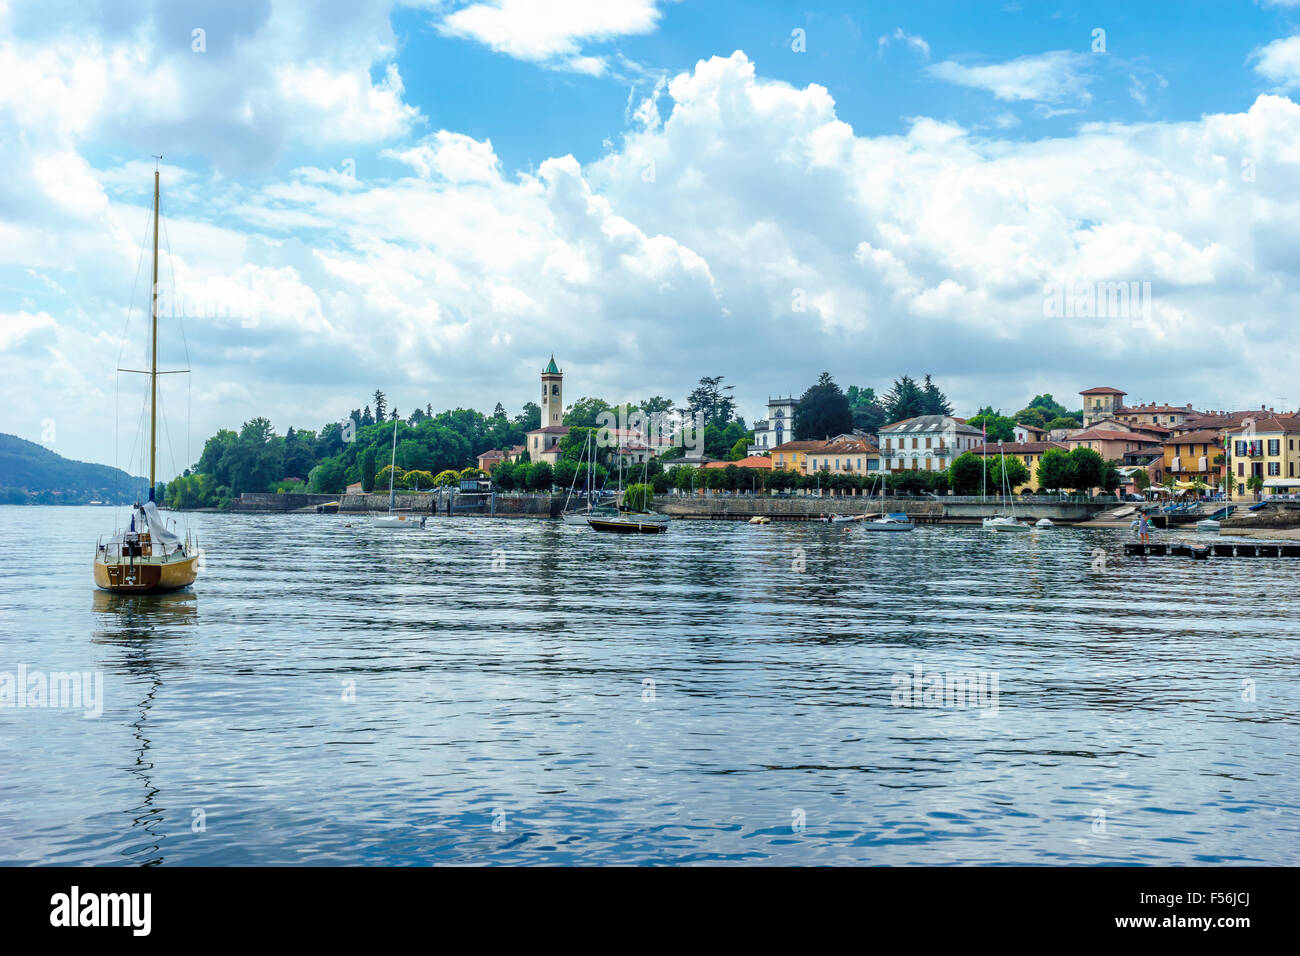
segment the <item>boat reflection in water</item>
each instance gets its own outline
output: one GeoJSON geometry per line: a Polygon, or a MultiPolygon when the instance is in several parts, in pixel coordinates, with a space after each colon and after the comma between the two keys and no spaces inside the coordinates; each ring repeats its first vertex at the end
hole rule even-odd
{"type": "Polygon", "coordinates": [[[106,659],[109,669],[121,675],[126,688],[135,690],[134,712],[127,719],[134,741],[133,752],[126,769],[138,779],[142,793],[139,802],[122,810],[130,819],[130,840],[120,852],[133,865],[153,866],[163,864],[162,844],[166,837],[166,808],[159,799],[160,789],[154,780],[154,765],[147,722],[168,670],[183,665],[182,656],[169,646],[169,640],[197,633],[197,597],[191,590],[156,594],[137,594],[94,591],[92,601],[95,623],[92,642],[117,647],[121,654],[106,659]]]}

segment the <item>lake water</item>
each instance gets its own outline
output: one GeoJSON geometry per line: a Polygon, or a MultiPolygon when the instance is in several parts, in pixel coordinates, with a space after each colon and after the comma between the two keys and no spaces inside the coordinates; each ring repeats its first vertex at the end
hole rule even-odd
{"type": "Polygon", "coordinates": [[[103,709],[0,706],[0,864],[590,864],[751,863],[794,864],[1294,864],[1300,844],[1297,560],[1123,558],[1120,532],[1057,528],[1022,536],[944,527],[874,536],[852,526],[675,522],[667,535],[625,538],[529,519],[431,518],[426,532],[374,531],[359,517],[190,514],[208,564],[192,595],[123,599],[93,591],[90,569],[95,539],[113,530],[113,508],[0,508],[0,673],[87,672],[102,675],[103,709]]]}

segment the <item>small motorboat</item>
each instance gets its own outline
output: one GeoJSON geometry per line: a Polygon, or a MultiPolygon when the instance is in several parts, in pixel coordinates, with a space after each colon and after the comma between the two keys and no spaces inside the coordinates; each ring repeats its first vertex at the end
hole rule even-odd
{"type": "Polygon", "coordinates": [[[1040,519],[1035,523],[1035,527],[1040,528],[1046,528],[1053,527],[1055,523],[1045,517],[1040,519]]]}
{"type": "Polygon", "coordinates": [[[418,517],[413,514],[408,514],[388,513],[390,514],[371,516],[371,524],[375,527],[405,529],[420,529],[425,527],[426,516],[418,517]]]}
{"type": "Polygon", "coordinates": [[[771,518],[767,516],[754,516],[749,519],[748,523],[755,525],[766,525],[771,523],[771,518]]]}
{"type": "Polygon", "coordinates": [[[1203,519],[1195,523],[1195,527],[1199,530],[1214,533],[1220,532],[1220,521],[1213,519],[1203,519]]]}
{"type": "Polygon", "coordinates": [[[865,519],[865,515],[848,515],[836,514],[831,516],[831,523],[846,523],[862,521],[865,519]]]}
{"type": "Polygon", "coordinates": [[[985,529],[1003,532],[1027,532],[1031,530],[1031,526],[1018,520],[1013,517],[1001,515],[983,519],[982,524],[985,529]]]}
{"type": "Polygon", "coordinates": [[[914,523],[905,515],[890,514],[878,516],[871,520],[864,520],[863,529],[867,531],[878,532],[911,531],[915,528],[914,523]]]}

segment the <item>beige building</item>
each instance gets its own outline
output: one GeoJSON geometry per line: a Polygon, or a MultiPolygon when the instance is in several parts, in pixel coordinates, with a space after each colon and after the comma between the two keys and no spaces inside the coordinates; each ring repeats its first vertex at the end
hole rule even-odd
{"type": "Polygon", "coordinates": [[[1085,429],[1099,421],[1106,418],[1114,417],[1121,406],[1126,393],[1121,390],[1109,387],[1095,387],[1080,392],[1083,402],[1083,425],[1085,429]]]}

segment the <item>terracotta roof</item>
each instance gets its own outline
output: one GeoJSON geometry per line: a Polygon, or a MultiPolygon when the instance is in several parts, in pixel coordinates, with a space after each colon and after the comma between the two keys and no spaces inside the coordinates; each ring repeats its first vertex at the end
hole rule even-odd
{"type": "Polygon", "coordinates": [[[478,460],[504,458],[507,452],[497,449],[492,449],[487,451],[486,451],[477,456],[478,460]]]}
{"type": "Polygon", "coordinates": [[[1235,434],[1253,426],[1255,433],[1282,432],[1300,432],[1300,415],[1270,415],[1252,421],[1248,420],[1227,429],[1228,434],[1235,434]]]}
{"type": "Polygon", "coordinates": [[[985,456],[1004,453],[1013,455],[1034,454],[1040,454],[1051,448],[1056,448],[1066,451],[1070,450],[1066,446],[1058,442],[1047,441],[1017,443],[1019,442],[1004,443],[1000,446],[994,443],[990,443],[977,447],[973,450],[975,454],[985,456]]]}
{"type": "Polygon", "coordinates": [[[1182,444],[1220,444],[1221,436],[1219,432],[1214,430],[1198,430],[1173,437],[1165,441],[1165,446],[1174,446],[1182,444]]]}
{"type": "Polygon", "coordinates": [[[1046,434],[1047,429],[1040,427],[1022,423],[1016,423],[1015,427],[1038,433],[1046,434]]]}
{"type": "Polygon", "coordinates": [[[1147,434],[1142,434],[1135,432],[1116,431],[1097,429],[1091,429],[1068,435],[1065,441],[1092,440],[1133,441],[1142,441],[1150,443],[1158,443],[1159,439],[1147,434]]]}
{"type": "Polygon", "coordinates": [[[1123,396],[1127,394],[1124,391],[1109,387],[1095,387],[1080,392],[1079,395],[1096,395],[1107,394],[1123,396]]]}
{"type": "Polygon", "coordinates": [[[771,459],[764,456],[750,456],[734,461],[709,461],[702,467],[709,468],[724,468],[730,465],[747,468],[770,469],[774,467],[771,459]]]}
{"type": "Polygon", "coordinates": [[[818,450],[826,443],[822,441],[790,441],[774,447],[771,452],[792,452],[818,450]]]}
{"type": "Polygon", "coordinates": [[[568,434],[570,430],[569,426],[558,425],[560,426],[548,426],[532,430],[526,433],[529,435],[538,434],[568,434]]]}

